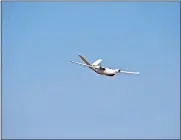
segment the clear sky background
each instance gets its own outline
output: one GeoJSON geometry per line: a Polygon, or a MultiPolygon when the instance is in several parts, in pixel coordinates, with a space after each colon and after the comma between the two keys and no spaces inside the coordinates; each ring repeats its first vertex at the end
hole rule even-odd
{"type": "Polygon", "coordinates": [[[2,29],[3,33],[2,40],[3,51],[2,98],[3,104],[2,110],[3,116],[2,125],[4,138],[179,138],[180,134],[180,58],[180,6],[179,2],[71,2],[3,2],[2,16],[2,29]],[[90,62],[94,62],[98,57],[103,59],[102,65],[114,68],[126,68],[130,71],[139,71],[142,75],[119,75],[115,77],[109,77],[98,75],[87,68],[71,63],[68,60],[81,61],[77,55],[82,53],[90,62]]]}

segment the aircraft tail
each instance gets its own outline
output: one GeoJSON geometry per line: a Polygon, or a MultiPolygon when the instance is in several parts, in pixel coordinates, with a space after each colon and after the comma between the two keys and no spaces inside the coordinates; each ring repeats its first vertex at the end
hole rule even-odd
{"type": "Polygon", "coordinates": [[[88,65],[92,65],[96,66],[100,64],[102,61],[102,59],[99,59],[94,62],[91,64],[85,59],[86,58],[80,55],[78,55],[84,63],[88,65]]]}
{"type": "Polygon", "coordinates": [[[99,65],[102,61],[102,59],[100,59],[96,60],[94,63],[90,64],[96,66],[99,65]]]}
{"type": "Polygon", "coordinates": [[[83,57],[84,56],[78,55],[85,64],[90,65],[92,65],[83,57]]]}

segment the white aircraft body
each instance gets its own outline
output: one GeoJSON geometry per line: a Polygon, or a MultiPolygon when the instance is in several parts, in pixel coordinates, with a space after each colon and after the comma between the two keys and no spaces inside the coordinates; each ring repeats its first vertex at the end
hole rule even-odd
{"type": "Polygon", "coordinates": [[[70,62],[84,66],[85,66],[96,72],[98,74],[104,75],[107,76],[113,76],[117,74],[117,73],[132,74],[141,74],[138,72],[131,72],[119,69],[106,68],[101,66],[102,65],[98,65],[102,62],[102,59],[99,59],[97,60],[93,63],[89,63],[83,56],[79,55],[78,55],[82,60],[84,63],[74,62],[76,61],[70,61],[70,62]]]}

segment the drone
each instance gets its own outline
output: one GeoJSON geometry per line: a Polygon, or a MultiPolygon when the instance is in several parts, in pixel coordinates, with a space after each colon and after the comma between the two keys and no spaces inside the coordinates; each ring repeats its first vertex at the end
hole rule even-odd
{"type": "Polygon", "coordinates": [[[99,64],[102,62],[102,59],[98,59],[94,62],[93,63],[89,63],[85,58],[84,56],[80,55],[78,55],[84,63],[77,62],[73,61],[70,61],[70,62],[84,66],[89,68],[98,74],[106,76],[108,76],[112,77],[119,73],[128,74],[134,74],[138,75],[141,73],[137,72],[132,72],[120,69],[116,69],[103,67],[99,64]]]}

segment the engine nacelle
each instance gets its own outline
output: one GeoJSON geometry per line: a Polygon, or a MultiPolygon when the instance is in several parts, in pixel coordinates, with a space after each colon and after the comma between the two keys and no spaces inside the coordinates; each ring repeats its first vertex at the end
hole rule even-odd
{"type": "Polygon", "coordinates": [[[115,69],[115,70],[118,74],[121,70],[119,69],[115,69]]]}

